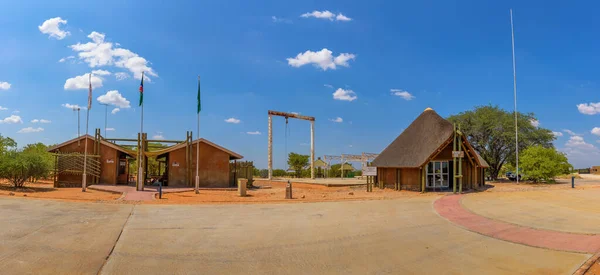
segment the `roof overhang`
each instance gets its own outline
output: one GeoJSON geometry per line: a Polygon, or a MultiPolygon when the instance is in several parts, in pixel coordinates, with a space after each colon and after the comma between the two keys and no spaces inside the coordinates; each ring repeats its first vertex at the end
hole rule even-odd
{"type": "MultiPolygon", "coordinates": [[[[228,159],[232,160],[243,159],[243,156],[239,154],[234,152],[214,143],[207,140],[203,138],[198,139],[200,140],[197,139],[192,142],[192,145],[199,143],[197,142],[199,141],[216,148],[222,151],[227,153],[231,157],[228,159]]],[[[186,144],[187,143],[181,143],[176,145],[175,145],[162,150],[161,151],[161,155],[163,155],[174,151],[180,149],[185,148],[186,144]]]]}

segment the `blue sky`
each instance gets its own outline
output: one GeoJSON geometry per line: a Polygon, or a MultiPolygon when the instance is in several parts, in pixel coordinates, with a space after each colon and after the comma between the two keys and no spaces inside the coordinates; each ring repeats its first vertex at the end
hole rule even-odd
{"type": "MultiPolygon", "coordinates": [[[[21,146],[39,141],[49,144],[58,143],[77,136],[77,117],[65,104],[87,106],[87,73],[94,71],[93,107],[90,112],[90,134],[96,128],[103,128],[105,107],[98,104],[98,96],[114,105],[108,108],[108,137],[133,138],[139,130],[140,112],[138,105],[139,72],[146,71],[144,129],[150,137],[161,136],[167,139],[185,139],[185,130],[196,130],[196,75],[202,76],[201,136],[241,154],[263,169],[267,161],[267,110],[294,112],[316,117],[316,155],[370,152],[380,152],[428,106],[444,117],[490,103],[512,111],[513,97],[509,8],[514,8],[519,112],[534,112],[540,125],[557,133],[556,147],[567,153],[571,162],[579,168],[598,164],[600,131],[598,120],[600,80],[596,68],[600,57],[597,53],[598,37],[597,3],[567,4],[563,1],[482,3],[478,1],[318,1],[145,1],[51,1],[5,1],[0,11],[0,97],[0,134],[14,138],[21,146]],[[110,113],[117,106],[121,111],[110,113]]],[[[309,154],[310,126],[306,121],[290,120],[289,135],[286,142],[284,118],[274,118],[274,160],[276,168],[285,168],[285,151],[309,154]]]]}

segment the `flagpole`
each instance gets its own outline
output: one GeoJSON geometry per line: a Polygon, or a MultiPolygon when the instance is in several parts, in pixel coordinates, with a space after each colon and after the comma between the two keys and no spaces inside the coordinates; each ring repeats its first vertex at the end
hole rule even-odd
{"type": "MultiPolygon", "coordinates": [[[[196,169],[195,188],[195,193],[199,195],[199,158],[200,138],[200,113],[198,109],[197,112],[197,137],[198,135],[197,141],[196,148],[197,146],[196,155],[196,169]]],[[[200,89],[200,76],[198,76],[198,89],[200,89]]],[[[200,94],[198,94],[199,98],[200,94]]],[[[197,103],[200,104],[200,102],[197,103]]]]}
{"type": "Polygon", "coordinates": [[[86,117],[86,129],[84,151],[84,162],[82,180],[82,192],[86,192],[87,182],[87,155],[88,141],[87,137],[88,133],[89,117],[89,111],[91,107],[91,94],[92,90],[91,79],[92,73],[90,73],[89,76],[89,86],[88,101],[88,105],[86,117]]]}
{"type": "Polygon", "coordinates": [[[511,30],[512,40],[512,50],[513,72],[513,79],[514,101],[514,109],[515,131],[515,141],[516,163],[516,179],[517,185],[519,182],[519,161],[518,140],[518,132],[517,115],[518,117],[517,108],[517,95],[516,72],[516,63],[515,59],[514,40],[514,35],[513,14],[512,9],[510,9],[511,30]]]}
{"type": "MultiPolygon", "coordinates": [[[[141,119],[140,136],[140,140],[141,138],[139,149],[138,147],[139,153],[139,158],[138,163],[139,161],[138,176],[138,186],[137,191],[143,191],[144,186],[143,173],[142,163],[143,157],[143,150],[144,146],[143,141],[143,121],[144,107],[143,100],[142,98],[141,107],[141,119]]],[[[139,95],[143,97],[143,86],[141,86],[141,95],[139,95]]],[[[143,84],[144,73],[143,71],[142,74],[142,82],[143,84]]]]}

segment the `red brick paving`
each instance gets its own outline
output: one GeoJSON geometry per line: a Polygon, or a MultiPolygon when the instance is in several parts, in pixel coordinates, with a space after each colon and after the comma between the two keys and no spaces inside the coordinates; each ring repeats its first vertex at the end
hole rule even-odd
{"type": "Polygon", "coordinates": [[[447,195],[435,201],[434,207],[438,214],[451,222],[456,224],[469,230],[487,236],[507,241],[537,247],[565,251],[589,253],[594,253],[600,251],[600,235],[589,235],[530,228],[491,219],[475,214],[462,207],[460,203],[461,195],[447,195]]]}

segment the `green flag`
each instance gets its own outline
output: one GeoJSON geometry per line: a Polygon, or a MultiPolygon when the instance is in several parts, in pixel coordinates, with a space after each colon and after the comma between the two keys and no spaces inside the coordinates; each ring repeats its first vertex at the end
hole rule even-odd
{"type": "Polygon", "coordinates": [[[200,78],[198,75],[198,83],[197,100],[197,113],[200,113],[201,109],[201,97],[200,82],[200,78]]]}
{"type": "Polygon", "coordinates": [[[142,76],[141,83],[139,88],[140,96],[139,102],[139,106],[142,106],[143,102],[143,86],[144,74],[142,71],[142,76]]]}

